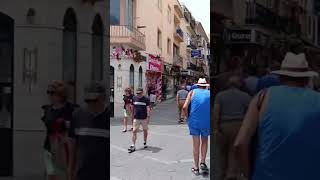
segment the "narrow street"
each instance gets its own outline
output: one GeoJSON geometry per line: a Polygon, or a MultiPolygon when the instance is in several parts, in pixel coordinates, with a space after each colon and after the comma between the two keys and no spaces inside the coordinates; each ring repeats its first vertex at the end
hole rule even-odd
{"type": "MultiPolygon", "coordinates": [[[[129,154],[127,150],[131,143],[131,132],[122,133],[123,128],[121,119],[111,119],[111,142],[110,146],[111,150],[111,179],[116,180],[188,180],[194,180],[211,179],[208,177],[204,177],[201,175],[197,177],[190,171],[193,165],[192,146],[192,140],[189,135],[187,125],[181,125],[177,124],[177,108],[174,100],[169,100],[159,105],[153,110],[150,121],[149,132],[148,149],[143,149],[143,132],[138,132],[137,151],[131,154],[129,154]]],[[[210,162],[210,149],[208,149],[207,165],[209,166],[210,162]]]]}

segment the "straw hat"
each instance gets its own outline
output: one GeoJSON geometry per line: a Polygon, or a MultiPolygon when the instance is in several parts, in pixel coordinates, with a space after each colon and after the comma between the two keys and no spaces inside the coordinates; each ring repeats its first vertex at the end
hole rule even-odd
{"type": "Polygon", "coordinates": [[[203,86],[208,87],[209,85],[206,80],[205,78],[201,78],[197,81],[199,82],[195,85],[199,86],[203,86]]]}
{"type": "Polygon", "coordinates": [[[309,68],[308,63],[306,59],[305,54],[303,53],[297,55],[290,52],[288,52],[283,60],[281,65],[281,69],[276,71],[272,71],[271,73],[279,75],[287,76],[292,77],[311,77],[318,76],[318,73],[313,71],[310,71],[309,68]]]}

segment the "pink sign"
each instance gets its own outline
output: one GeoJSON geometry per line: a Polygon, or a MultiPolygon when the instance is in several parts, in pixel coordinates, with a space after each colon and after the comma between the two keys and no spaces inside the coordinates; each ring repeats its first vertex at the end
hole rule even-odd
{"type": "Polygon", "coordinates": [[[147,70],[151,71],[160,72],[161,72],[162,68],[162,62],[161,58],[155,56],[149,55],[148,54],[147,63],[147,70]]]}

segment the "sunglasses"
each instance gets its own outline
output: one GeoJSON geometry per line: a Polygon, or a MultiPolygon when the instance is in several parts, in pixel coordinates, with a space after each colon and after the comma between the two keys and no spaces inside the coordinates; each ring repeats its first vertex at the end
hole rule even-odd
{"type": "Polygon", "coordinates": [[[53,95],[57,93],[54,91],[49,91],[48,89],[47,94],[49,95],[53,95]]]}

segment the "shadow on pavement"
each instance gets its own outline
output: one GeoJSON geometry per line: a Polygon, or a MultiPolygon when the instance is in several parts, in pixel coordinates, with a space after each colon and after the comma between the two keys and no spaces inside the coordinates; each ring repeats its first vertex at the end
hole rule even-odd
{"type": "Polygon", "coordinates": [[[141,148],[136,150],[139,151],[151,151],[153,153],[157,153],[161,151],[162,149],[162,148],[150,146],[147,147],[149,148],[141,148]]]}

